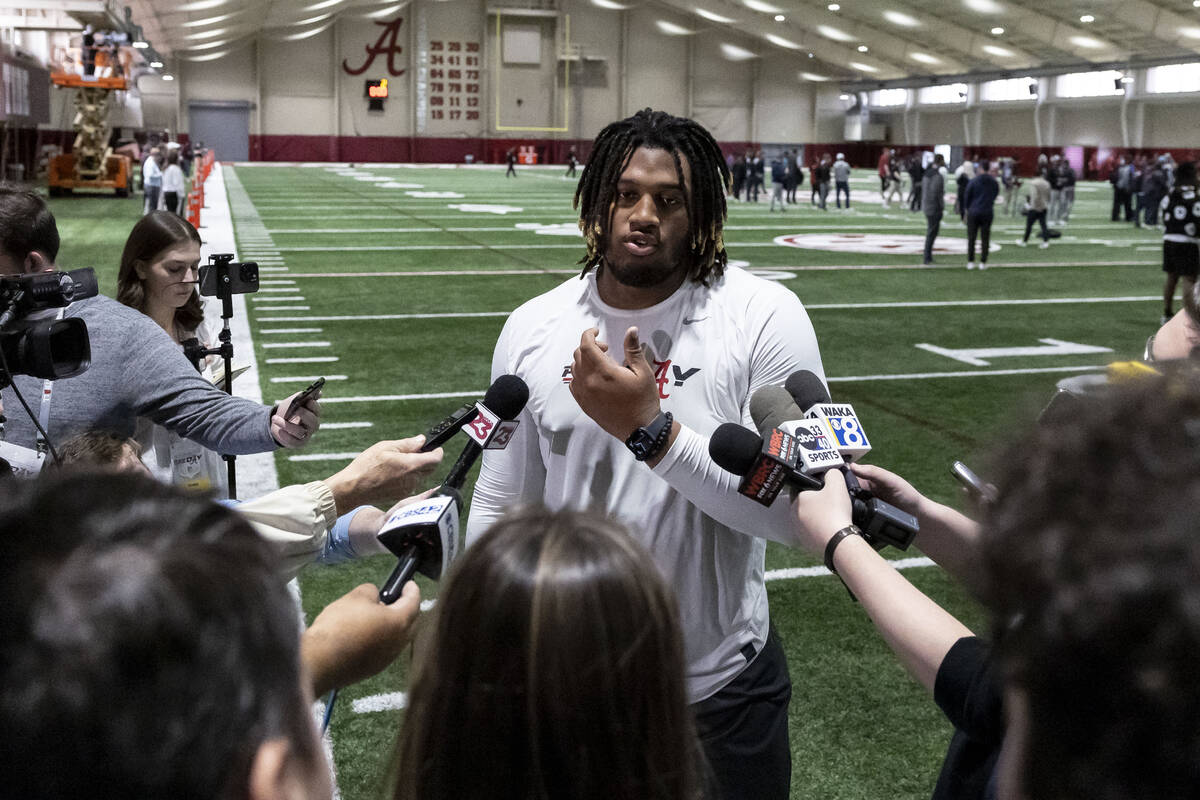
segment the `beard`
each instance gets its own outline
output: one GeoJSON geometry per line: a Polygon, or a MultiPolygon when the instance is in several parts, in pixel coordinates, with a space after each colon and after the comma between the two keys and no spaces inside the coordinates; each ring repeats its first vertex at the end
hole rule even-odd
{"type": "Polygon", "coordinates": [[[619,242],[615,246],[610,243],[601,262],[602,268],[607,268],[614,279],[620,284],[635,288],[650,288],[674,279],[678,276],[679,272],[687,269],[682,246],[668,250],[662,248],[651,256],[644,258],[633,257],[622,249],[619,242]]]}

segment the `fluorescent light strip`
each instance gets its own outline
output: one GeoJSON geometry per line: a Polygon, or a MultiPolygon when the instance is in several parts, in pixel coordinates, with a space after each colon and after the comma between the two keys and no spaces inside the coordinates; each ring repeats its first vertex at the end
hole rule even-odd
{"type": "Polygon", "coordinates": [[[816,25],[816,31],[827,38],[842,42],[854,41],[855,37],[839,29],[826,25],[816,25]]]}
{"type": "Polygon", "coordinates": [[[801,45],[774,34],[766,34],[765,38],[771,43],[784,48],[794,50],[801,49],[801,45]]]}
{"type": "Polygon", "coordinates": [[[714,22],[724,24],[730,24],[735,22],[736,20],[706,10],[701,8],[696,8],[695,13],[705,19],[714,22]]]}

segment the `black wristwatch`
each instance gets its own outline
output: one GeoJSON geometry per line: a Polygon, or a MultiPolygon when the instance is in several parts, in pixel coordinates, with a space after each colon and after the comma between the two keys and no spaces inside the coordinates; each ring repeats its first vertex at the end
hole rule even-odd
{"type": "Polygon", "coordinates": [[[661,452],[669,438],[672,427],[673,417],[671,412],[661,412],[649,425],[637,428],[625,441],[625,445],[633,454],[638,461],[646,461],[661,452]]]}

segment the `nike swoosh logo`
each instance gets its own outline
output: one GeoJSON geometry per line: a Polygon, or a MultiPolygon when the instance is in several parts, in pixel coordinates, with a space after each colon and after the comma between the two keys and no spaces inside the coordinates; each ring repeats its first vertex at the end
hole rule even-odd
{"type": "Polygon", "coordinates": [[[690,325],[694,323],[708,319],[707,315],[706,317],[690,319],[685,318],[682,323],[685,325],[690,325]]]}

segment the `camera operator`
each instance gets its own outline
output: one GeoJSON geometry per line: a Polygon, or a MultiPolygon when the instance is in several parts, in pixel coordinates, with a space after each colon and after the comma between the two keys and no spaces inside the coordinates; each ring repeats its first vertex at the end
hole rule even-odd
{"type": "MultiPolygon", "coordinates": [[[[930,692],[955,729],[934,793],[933,800],[968,800],[987,797],[1004,733],[1001,685],[992,671],[989,646],[975,637],[969,629],[911,584],[858,534],[851,522],[851,502],[840,472],[830,470],[824,490],[799,493],[795,503],[803,547],[818,555],[824,555],[826,566],[839,577],[860,603],[908,673],[930,692]]],[[[865,488],[880,499],[920,518],[921,527],[917,542],[923,551],[965,584],[976,583],[978,525],[957,511],[924,497],[902,478],[877,467],[856,464],[852,468],[865,488]]]]}
{"type": "Polygon", "coordinates": [[[0,538],[7,546],[0,570],[0,766],[4,776],[3,796],[34,800],[72,797],[123,798],[330,798],[331,789],[310,706],[314,694],[359,681],[382,670],[403,651],[419,611],[420,593],[412,581],[394,605],[380,604],[375,588],[365,583],[329,605],[300,636],[294,603],[274,570],[274,553],[237,515],[206,500],[136,476],[92,474],[25,482],[0,497],[0,538]]]}
{"type": "MultiPolygon", "coordinates": [[[[80,376],[51,383],[14,375],[14,383],[24,397],[35,403],[32,413],[43,419],[51,442],[90,429],[107,429],[126,437],[133,434],[137,416],[146,416],[163,427],[221,453],[244,454],[303,445],[319,425],[316,401],[311,401],[285,420],[288,399],[273,408],[222,393],[196,372],[165,331],[147,317],[106,297],[98,296],[73,303],[58,313],[86,321],[91,345],[91,367],[80,376]]],[[[0,275],[23,275],[53,270],[59,247],[59,235],[53,215],[38,195],[0,185],[0,275]]],[[[11,413],[16,404],[12,386],[2,393],[10,412],[5,438],[7,442],[44,453],[45,446],[30,419],[11,413]]]]}

